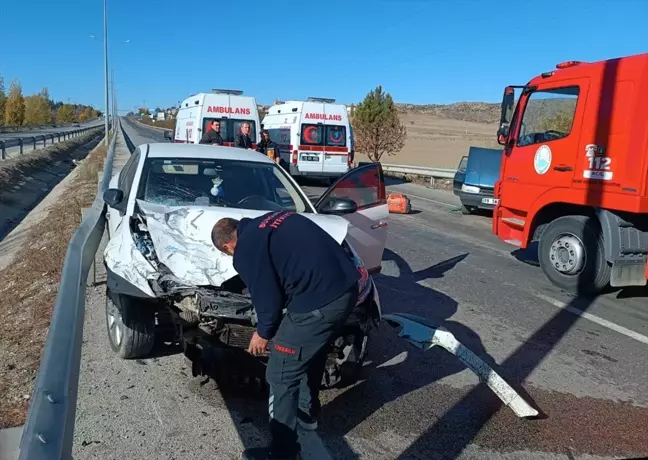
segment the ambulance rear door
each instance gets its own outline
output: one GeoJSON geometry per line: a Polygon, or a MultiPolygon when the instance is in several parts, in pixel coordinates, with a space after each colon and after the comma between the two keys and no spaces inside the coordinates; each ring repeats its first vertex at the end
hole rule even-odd
{"type": "Polygon", "coordinates": [[[324,172],[324,137],[325,133],[324,118],[324,103],[318,102],[304,102],[302,109],[299,131],[298,160],[298,168],[300,172],[306,174],[319,175],[324,172]]]}
{"type": "Polygon", "coordinates": [[[340,176],[346,173],[349,168],[349,152],[350,136],[346,106],[337,104],[324,104],[324,134],[323,132],[324,145],[323,172],[340,176]]]}

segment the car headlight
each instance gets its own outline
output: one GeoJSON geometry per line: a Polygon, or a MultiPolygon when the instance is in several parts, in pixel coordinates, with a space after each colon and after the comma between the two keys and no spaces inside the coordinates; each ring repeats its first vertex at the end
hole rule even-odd
{"type": "Polygon", "coordinates": [[[480,189],[479,187],[467,185],[463,184],[461,188],[462,191],[466,193],[475,194],[476,194],[480,193],[480,189]]]}

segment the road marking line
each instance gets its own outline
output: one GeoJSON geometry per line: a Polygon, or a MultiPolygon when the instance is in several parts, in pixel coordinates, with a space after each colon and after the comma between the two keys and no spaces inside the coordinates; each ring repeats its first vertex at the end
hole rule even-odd
{"type": "Polygon", "coordinates": [[[539,293],[533,292],[535,296],[549,303],[558,308],[563,309],[573,314],[580,316],[593,322],[599,325],[607,328],[640,342],[648,345],[648,337],[637,332],[631,330],[599,317],[593,314],[585,312],[576,308],[570,306],[565,303],[539,293]]]}
{"type": "Polygon", "coordinates": [[[426,201],[433,202],[439,204],[441,204],[447,206],[460,206],[456,204],[451,204],[444,202],[428,198],[418,196],[410,193],[397,190],[395,190],[406,195],[412,197],[426,201]]]}

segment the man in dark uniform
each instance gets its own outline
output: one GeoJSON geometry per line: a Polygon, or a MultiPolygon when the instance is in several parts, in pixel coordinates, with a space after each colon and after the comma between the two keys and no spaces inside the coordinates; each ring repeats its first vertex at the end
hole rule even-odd
{"type": "Polygon", "coordinates": [[[261,136],[262,136],[260,141],[257,145],[256,151],[260,152],[274,160],[276,163],[281,164],[281,159],[280,155],[279,146],[275,142],[271,140],[270,135],[268,130],[263,130],[261,136]],[[274,154],[272,157],[269,152],[269,149],[274,150],[274,154]]]}
{"type": "Polygon", "coordinates": [[[241,123],[240,132],[236,137],[234,143],[234,147],[236,147],[248,149],[252,149],[252,141],[249,135],[250,129],[250,123],[246,122],[241,123]]]}
{"type": "Polygon", "coordinates": [[[233,256],[233,265],[249,290],[258,318],[257,329],[248,346],[252,354],[261,354],[272,340],[266,376],[270,389],[269,410],[272,441],[269,447],[245,450],[244,459],[295,459],[299,449],[296,431],[298,422],[304,429],[317,429],[316,419],[320,410],[319,393],[329,345],[341,329],[357,302],[360,273],[342,247],[329,234],[308,218],[292,212],[280,211],[265,214],[255,219],[244,218],[240,220],[224,218],[217,222],[212,231],[212,241],[220,251],[233,256]],[[283,308],[288,311],[282,318],[283,308]]]}
{"type": "Polygon", "coordinates": [[[220,121],[214,119],[211,123],[211,130],[206,130],[201,139],[199,143],[202,144],[210,144],[223,145],[223,139],[220,133],[220,121]]]}
{"type": "Polygon", "coordinates": [[[278,149],[276,144],[271,140],[270,136],[269,131],[264,129],[261,134],[261,138],[260,142],[258,142],[256,150],[257,151],[266,155],[268,154],[268,148],[275,149],[275,153],[278,154],[278,149]]]}

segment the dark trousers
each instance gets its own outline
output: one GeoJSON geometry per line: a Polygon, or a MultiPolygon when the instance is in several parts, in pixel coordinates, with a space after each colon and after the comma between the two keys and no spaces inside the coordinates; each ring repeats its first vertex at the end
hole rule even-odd
{"type": "Polygon", "coordinates": [[[349,291],[334,301],[318,309],[308,313],[297,313],[289,312],[284,316],[276,334],[272,341],[266,375],[270,389],[269,404],[270,426],[273,450],[282,452],[286,456],[291,455],[298,450],[296,429],[297,423],[297,410],[301,409],[313,417],[318,415],[320,410],[319,392],[330,344],[339,333],[358,300],[358,290],[355,284],[349,291]]]}

